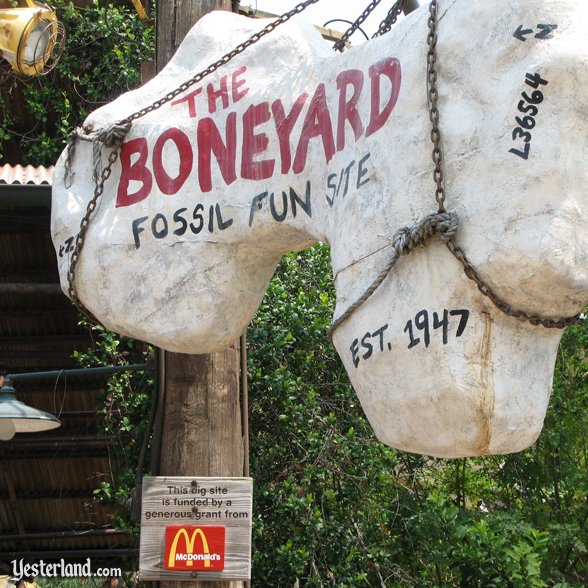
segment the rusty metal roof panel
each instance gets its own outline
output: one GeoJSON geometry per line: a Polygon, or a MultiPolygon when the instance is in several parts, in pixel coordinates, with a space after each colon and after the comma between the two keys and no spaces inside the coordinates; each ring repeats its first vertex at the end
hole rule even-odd
{"type": "Polygon", "coordinates": [[[46,167],[41,166],[37,167],[29,165],[25,166],[17,165],[13,166],[9,165],[0,165],[0,183],[11,185],[24,185],[31,184],[38,185],[45,184],[52,185],[54,166],[46,167]]]}
{"type": "MultiPolygon", "coordinates": [[[[112,527],[117,507],[99,502],[93,492],[103,482],[116,484],[118,457],[121,445],[129,439],[99,434],[100,408],[104,394],[104,376],[87,375],[70,379],[65,377],[47,378],[20,382],[17,386],[17,399],[58,416],[63,423],[59,429],[42,433],[20,434],[10,441],[0,442],[0,567],[25,553],[44,558],[66,558],[104,557],[117,562],[124,556],[136,556],[136,537],[117,533],[112,527]]],[[[84,351],[92,345],[92,334],[79,321],[79,315],[59,286],[56,253],[49,234],[52,169],[15,166],[0,166],[0,217],[3,227],[0,237],[0,374],[23,373],[74,367],[73,350],[84,351]]]]}

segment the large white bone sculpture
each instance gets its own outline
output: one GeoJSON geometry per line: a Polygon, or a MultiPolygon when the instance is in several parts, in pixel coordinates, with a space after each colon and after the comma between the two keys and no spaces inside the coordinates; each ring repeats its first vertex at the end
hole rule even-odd
{"type": "MultiPolygon", "coordinates": [[[[295,18],[162,107],[133,122],[91,222],[76,270],[76,287],[80,300],[106,327],[176,352],[208,354],[236,340],[256,311],[281,254],[320,241],[330,243],[337,296],[336,318],[360,297],[392,256],[392,235],[436,210],[426,85],[427,9],[422,7],[382,37],[336,55],[309,23],[295,18]]],[[[588,2],[584,0],[440,0],[437,66],[448,208],[462,221],[456,239],[495,294],[518,310],[550,319],[578,314],[588,300],[588,2]]],[[[500,312],[464,274],[463,267],[437,238],[401,258],[377,291],[335,330],[334,342],[378,439],[393,447],[442,457],[514,452],[530,445],[540,433],[550,393],[553,368],[561,330],[535,326],[500,312]]],[[[89,135],[156,101],[266,24],[228,13],[211,13],[194,27],[169,65],[153,81],[94,112],[84,124],[89,135]]],[[[52,229],[64,291],[74,239],[95,187],[92,142],[77,140],[70,171],[64,153],[54,173],[52,229]]],[[[103,167],[111,150],[102,148],[103,167]]]]}

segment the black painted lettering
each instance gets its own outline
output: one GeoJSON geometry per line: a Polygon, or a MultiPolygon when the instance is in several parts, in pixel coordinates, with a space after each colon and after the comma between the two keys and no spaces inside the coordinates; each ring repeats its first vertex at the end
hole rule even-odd
{"type": "Polygon", "coordinates": [[[230,227],[233,223],[233,219],[229,219],[225,221],[223,220],[220,205],[216,203],[215,209],[216,211],[217,225],[220,230],[225,230],[230,227]]]}
{"type": "Polygon", "coordinates": [[[353,160],[345,169],[345,185],[343,193],[343,198],[347,194],[349,186],[349,182],[350,172],[352,168],[355,164],[355,160],[353,160]]]}
{"type": "Polygon", "coordinates": [[[414,323],[419,330],[423,331],[423,335],[425,347],[428,347],[430,343],[429,319],[427,310],[422,310],[415,316],[414,323]]]}
{"type": "Polygon", "coordinates": [[[350,348],[352,356],[352,360],[355,367],[356,368],[358,367],[360,360],[358,356],[359,348],[359,340],[355,339],[351,345],[350,348]]]}
{"type": "Polygon", "coordinates": [[[339,195],[343,179],[343,175],[344,169],[342,169],[340,174],[337,176],[339,177],[335,195],[335,197],[338,197],[339,195]]]}
{"type": "Polygon", "coordinates": [[[160,239],[165,238],[168,234],[168,222],[165,216],[161,213],[157,213],[153,218],[151,223],[151,227],[153,235],[156,239],[160,239]],[[161,221],[161,229],[158,230],[157,224],[161,221]]]}
{"type": "Polygon", "coordinates": [[[181,236],[186,232],[188,225],[186,219],[181,216],[183,212],[187,212],[187,208],[181,208],[174,212],[173,219],[175,223],[179,224],[181,225],[172,232],[176,235],[181,236]]]}
{"type": "Polygon", "coordinates": [[[358,167],[358,171],[356,187],[359,189],[370,181],[369,177],[364,180],[362,179],[368,172],[368,168],[364,167],[364,163],[370,158],[371,154],[369,153],[363,157],[359,162],[358,167]]]}
{"type": "Polygon", "coordinates": [[[460,309],[458,310],[454,310],[450,311],[450,316],[455,316],[459,315],[461,317],[456,334],[456,337],[460,337],[463,333],[467,324],[469,316],[469,310],[465,309],[460,309]]]}
{"type": "Polygon", "coordinates": [[[140,246],[140,241],[139,234],[145,230],[140,225],[144,223],[149,218],[146,216],[132,220],[132,230],[134,239],[134,243],[137,250],[140,246]]]}
{"type": "Polygon", "coordinates": [[[255,210],[262,210],[262,200],[268,196],[268,192],[264,192],[257,195],[253,198],[250,209],[249,223],[249,227],[251,227],[253,222],[253,218],[255,210]]]}
{"type": "Polygon", "coordinates": [[[204,209],[203,205],[199,203],[196,206],[193,211],[192,217],[197,222],[196,226],[194,223],[190,223],[190,227],[191,231],[195,234],[199,234],[204,226],[204,221],[202,213],[204,209]]]}
{"type": "Polygon", "coordinates": [[[272,216],[276,221],[281,222],[286,218],[288,211],[288,205],[287,196],[286,192],[282,191],[282,212],[279,214],[275,206],[275,200],[273,191],[270,195],[270,209],[272,216]]]}
{"type": "Polygon", "coordinates": [[[337,174],[330,174],[327,179],[327,188],[333,189],[332,190],[332,199],[331,197],[330,199],[328,194],[326,195],[326,199],[330,207],[331,205],[332,208],[336,194],[336,184],[331,181],[336,178],[337,178],[337,174]]]}
{"type": "Polygon", "coordinates": [[[410,341],[408,347],[410,349],[416,346],[420,342],[420,338],[415,338],[413,334],[412,321],[413,320],[409,320],[406,324],[404,330],[405,333],[408,332],[410,341]]]}
{"type": "Polygon", "coordinates": [[[372,333],[372,337],[379,336],[379,343],[380,351],[384,351],[384,344],[383,335],[384,331],[388,328],[388,324],[385,324],[372,333]]]}
{"type": "Polygon", "coordinates": [[[553,38],[553,32],[558,28],[558,24],[537,24],[537,28],[541,31],[534,35],[536,39],[544,40],[553,38]]]}
{"type": "MultiPolygon", "coordinates": [[[[442,345],[448,344],[449,316],[460,316],[460,321],[458,325],[455,337],[460,337],[463,333],[466,327],[469,317],[470,311],[466,309],[458,309],[449,311],[445,308],[442,313],[433,312],[432,327],[433,332],[442,328],[442,345]]],[[[421,310],[414,316],[414,326],[422,333],[423,341],[427,348],[431,341],[431,327],[429,318],[429,314],[427,310],[421,310]]],[[[409,349],[417,345],[421,342],[420,338],[414,337],[413,330],[413,319],[406,322],[406,325],[403,332],[408,333],[410,341],[408,347],[409,349]]],[[[374,332],[371,336],[375,336],[374,332]]],[[[390,349],[390,344],[387,345],[390,349]]]]}
{"type": "Polygon", "coordinates": [[[209,208],[208,223],[208,231],[213,234],[214,228],[214,207],[212,204],[209,208]]]}
{"type": "Polygon", "coordinates": [[[547,85],[548,81],[543,79],[538,73],[532,74],[527,72],[526,76],[525,83],[530,86],[534,89],[537,89],[541,85],[547,85]]]}
{"type": "Polygon", "coordinates": [[[308,217],[312,218],[311,199],[311,185],[310,181],[306,181],[306,187],[305,198],[303,201],[292,187],[290,187],[290,196],[292,213],[295,218],[297,214],[297,202],[304,211],[308,216],[308,217]]]}
{"type": "Polygon", "coordinates": [[[371,339],[371,335],[368,331],[362,338],[361,342],[361,346],[367,350],[362,356],[363,359],[366,360],[372,355],[373,351],[373,346],[369,341],[370,337],[371,339]]]}
{"type": "MultiPolygon", "coordinates": [[[[521,95],[522,100],[518,100],[517,111],[527,115],[522,117],[515,115],[515,121],[518,126],[513,129],[512,134],[512,140],[515,141],[519,138],[523,139],[524,143],[523,150],[516,147],[510,148],[509,152],[519,157],[524,160],[528,160],[531,146],[532,135],[529,131],[535,128],[536,124],[535,118],[539,113],[539,109],[537,105],[543,101],[544,97],[543,92],[537,88],[541,85],[547,85],[548,81],[543,79],[538,73],[532,74],[527,72],[525,82],[535,90],[530,97],[527,92],[523,91],[521,95]]],[[[553,26],[551,25],[537,25],[540,26],[553,26]]]]}
{"type": "Polygon", "coordinates": [[[444,309],[443,313],[443,317],[440,321],[437,311],[433,313],[433,330],[440,328],[442,328],[442,341],[444,345],[448,343],[448,310],[444,309]]]}

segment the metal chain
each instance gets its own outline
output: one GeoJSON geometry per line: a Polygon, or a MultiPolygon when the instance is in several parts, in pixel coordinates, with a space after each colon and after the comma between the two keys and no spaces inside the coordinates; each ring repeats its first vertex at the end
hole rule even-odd
{"type": "Polygon", "coordinates": [[[345,31],[340,39],[333,45],[333,49],[337,50],[342,52],[346,45],[348,40],[353,34],[369,16],[381,1],[382,0],[372,0],[365,9],[362,13],[349,28],[345,31]]]}
{"type": "Polygon", "coordinates": [[[90,223],[90,219],[96,208],[99,200],[102,195],[105,183],[112,173],[112,167],[119,157],[119,150],[117,145],[114,150],[109,154],[107,166],[102,171],[100,178],[95,187],[94,196],[87,206],[86,212],[81,222],[79,231],[76,236],[68,272],[68,295],[78,310],[91,322],[98,325],[100,323],[78,298],[75,283],[76,269],[84,243],[85,236],[90,223]]]}
{"type": "MultiPolygon", "coordinates": [[[[108,156],[108,164],[102,171],[99,179],[96,184],[93,198],[88,204],[76,238],[68,272],[68,293],[78,310],[92,322],[99,322],[78,298],[75,285],[76,271],[91,218],[103,193],[105,183],[112,173],[112,168],[119,156],[119,148],[126,135],[114,132],[122,126],[127,126],[127,132],[132,122],[158,109],[230,61],[277,27],[319,0],[305,0],[290,11],[285,13],[212,64],[149,106],[130,115],[112,126],[113,132],[105,133],[103,143],[114,148],[108,156]]],[[[436,63],[437,23],[438,0],[431,0],[430,7],[427,64],[427,89],[429,108],[429,117],[432,124],[431,139],[433,143],[432,159],[435,165],[434,178],[437,187],[434,195],[439,206],[438,214],[445,213],[445,193],[439,120],[436,63]]],[[[564,328],[579,321],[581,315],[560,319],[547,319],[530,315],[513,309],[492,292],[465,255],[461,247],[451,238],[445,243],[455,257],[463,264],[465,275],[476,283],[479,290],[493,302],[501,311],[510,316],[549,328],[564,328]]],[[[397,19],[407,0],[398,0],[390,10],[374,37],[388,32],[397,19]]],[[[381,0],[373,0],[338,43],[344,45],[346,41],[378,4],[381,0]]],[[[331,330],[348,318],[352,311],[348,309],[331,330]]],[[[70,164],[72,154],[68,152],[67,158],[70,164]]],[[[370,296],[370,292],[363,301],[370,296]]]]}
{"type": "Polygon", "coordinates": [[[209,75],[213,73],[221,67],[243,52],[249,47],[257,42],[276,28],[304,10],[309,6],[321,0],[306,0],[297,5],[291,10],[283,14],[259,31],[253,34],[246,40],[242,43],[190,79],[149,106],[134,113],[122,120],[119,124],[123,124],[128,122],[132,122],[156,110],[209,75]]]}
{"type": "MultiPolygon", "coordinates": [[[[92,200],[88,203],[85,214],[80,223],[80,228],[75,240],[68,271],[68,295],[78,310],[92,323],[99,324],[99,322],[80,300],[78,296],[75,284],[77,267],[84,244],[91,218],[104,191],[104,184],[111,174],[113,166],[118,159],[120,146],[131,126],[132,122],[158,109],[189,88],[214,72],[279,26],[311,5],[321,0],[305,0],[267,25],[262,29],[252,35],[245,41],[184,83],[147,107],[132,114],[105,129],[101,130],[101,143],[113,148],[108,157],[108,163],[97,179],[92,200]],[[121,133],[120,129],[127,127],[125,131],[121,133]]],[[[66,159],[66,175],[65,182],[71,184],[71,178],[68,171],[71,167],[75,144],[76,133],[72,133],[68,143],[66,159]]]]}
{"type": "Polygon", "coordinates": [[[333,323],[329,329],[328,334],[331,339],[335,330],[376,291],[402,255],[406,255],[418,245],[423,244],[436,233],[441,233],[441,238],[454,256],[462,265],[466,276],[476,284],[480,292],[485,296],[501,311],[507,315],[536,326],[541,325],[547,328],[565,328],[578,322],[581,318],[581,314],[561,319],[548,319],[526,313],[513,308],[496,295],[467,258],[464,251],[454,239],[458,228],[457,214],[445,211],[445,190],[443,168],[442,141],[439,123],[438,97],[436,64],[437,58],[436,52],[438,21],[438,0],[430,0],[428,21],[429,33],[427,41],[429,49],[427,55],[427,95],[430,120],[432,125],[431,138],[433,145],[432,158],[435,167],[433,177],[436,185],[435,198],[438,204],[438,213],[429,215],[410,227],[403,228],[394,237],[392,243],[394,250],[391,258],[372,283],[357,300],[346,309],[333,323]]]}
{"type": "Polygon", "coordinates": [[[560,319],[548,319],[528,314],[520,310],[514,309],[504,301],[497,296],[488,285],[480,276],[476,269],[467,258],[462,248],[456,243],[453,238],[445,244],[452,253],[463,265],[464,272],[469,279],[475,282],[480,292],[489,299],[499,310],[508,315],[522,321],[526,321],[536,326],[541,325],[547,328],[565,328],[574,324],[580,321],[581,313],[573,316],[560,319]]]}
{"type": "Polygon", "coordinates": [[[398,0],[392,7],[389,11],[387,15],[384,19],[380,24],[377,32],[373,36],[372,38],[375,38],[384,34],[390,31],[392,27],[396,22],[400,14],[403,10],[407,0],[398,0]]]}
{"type": "MultiPolygon", "coordinates": [[[[429,33],[428,37],[427,72],[427,89],[429,109],[429,117],[432,124],[431,138],[433,145],[432,157],[435,167],[433,176],[436,184],[435,197],[439,207],[438,213],[445,213],[445,190],[443,168],[442,144],[439,123],[438,97],[436,64],[437,58],[436,52],[438,23],[438,0],[431,0],[429,7],[430,14],[428,21],[429,33]]],[[[580,314],[560,319],[550,319],[528,314],[520,310],[514,309],[508,304],[496,295],[467,258],[463,250],[453,237],[446,242],[446,246],[461,264],[467,277],[475,282],[480,292],[485,296],[501,311],[507,315],[522,321],[526,321],[534,325],[541,325],[547,328],[565,328],[580,321],[580,314]]]]}
{"type": "Polygon", "coordinates": [[[433,144],[432,158],[434,163],[434,172],[433,177],[437,187],[435,194],[439,213],[445,212],[444,201],[445,203],[445,192],[443,168],[443,159],[441,147],[441,135],[439,127],[438,93],[437,88],[436,57],[437,31],[437,23],[438,19],[437,14],[437,0],[431,0],[429,7],[430,16],[428,20],[429,32],[427,40],[429,49],[427,55],[427,92],[429,111],[429,117],[432,124],[431,137],[433,144]]]}

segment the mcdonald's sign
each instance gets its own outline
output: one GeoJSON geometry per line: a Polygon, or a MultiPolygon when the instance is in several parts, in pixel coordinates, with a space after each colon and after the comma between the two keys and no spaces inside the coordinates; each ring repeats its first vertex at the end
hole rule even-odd
{"type": "Polygon", "coordinates": [[[177,571],[220,571],[224,570],[225,554],[225,526],[179,526],[175,525],[165,527],[165,541],[164,566],[166,570],[177,571]]]}

